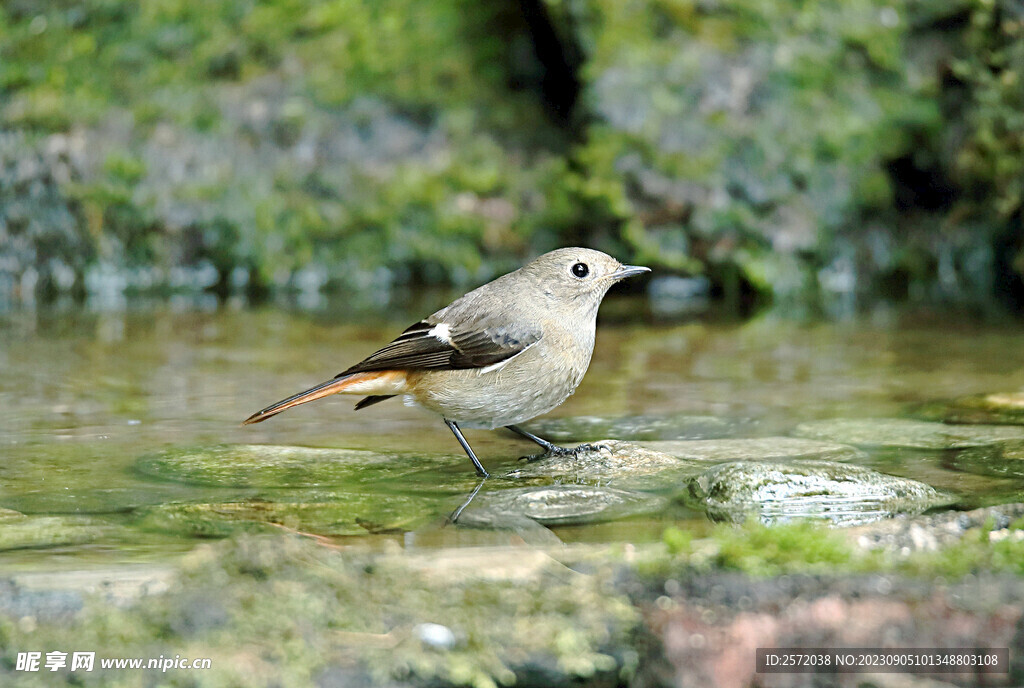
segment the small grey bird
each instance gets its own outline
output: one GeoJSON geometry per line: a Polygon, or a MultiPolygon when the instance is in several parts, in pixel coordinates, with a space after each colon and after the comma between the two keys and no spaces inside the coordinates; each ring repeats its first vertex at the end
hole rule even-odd
{"type": "Polygon", "coordinates": [[[550,453],[565,450],[516,426],[555,408],[576,390],[589,365],[594,347],[597,309],[609,288],[621,279],[649,271],[646,267],[623,265],[603,252],[582,248],[563,248],[544,254],[524,267],[502,276],[470,292],[406,330],[392,342],[330,380],[274,404],[250,416],[244,424],[258,423],[294,406],[339,393],[365,395],[354,407],[358,410],[400,394],[442,417],[483,478],[488,475],[458,426],[491,429],[503,426],[535,442],[550,453]]]}

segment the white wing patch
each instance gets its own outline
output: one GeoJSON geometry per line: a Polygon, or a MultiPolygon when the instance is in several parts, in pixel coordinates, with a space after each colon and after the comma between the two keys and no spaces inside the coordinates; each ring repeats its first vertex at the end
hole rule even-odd
{"type": "Polygon", "coordinates": [[[441,323],[430,329],[427,334],[436,338],[446,344],[451,344],[452,342],[450,334],[450,328],[448,324],[441,323]]]}

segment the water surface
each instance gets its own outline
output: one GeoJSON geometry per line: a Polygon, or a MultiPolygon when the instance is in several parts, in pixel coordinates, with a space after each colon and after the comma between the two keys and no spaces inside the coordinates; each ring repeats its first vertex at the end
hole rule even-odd
{"type": "MultiPolygon", "coordinates": [[[[260,425],[242,427],[240,421],[261,407],[328,378],[390,340],[401,329],[444,302],[443,298],[406,313],[371,318],[338,310],[307,312],[284,309],[129,307],[99,312],[69,308],[0,314],[0,405],[0,507],[56,519],[49,525],[68,534],[63,538],[41,538],[0,553],[0,567],[12,570],[170,560],[194,546],[198,539],[141,527],[139,515],[149,506],[177,502],[213,502],[260,497],[260,492],[156,479],[138,470],[139,459],[169,448],[238,443],[330,447],[462,458],[458,445],[441,421],[396,399],[355,413],[353,397],[337,397],[295,409],[260,425]]],[[[612,298],[603,316],[591,369],[577,393],[550,416],[712,416],[727,421],[732,437],[784,435],[804,420],[908,415],[919,402],[1024,388],[1024,329],[1018,324],[903,317],[892,313],[840,323],[798,323],[767,315],[745,322],[646,323],[627,314],[644,311],[642,303],[612,298]]],[[[359,488],[364,492],[420,499],[427,523],[407,533],[400,528],[336,538],[338,542],[399,543],[406,548],[493,543],[492,534],[444,526],[444,518],[476,484],[469,460],[455,460],[437,468],[359,488]]],[[[957,495],[963,507],[1021,498],[1020,480],[957,472],[944,452],[872,451],[866,463],[878,470],[919,480],[957,495]]],[[[700,530],[708,525],[705,517],[674,506],[662,514],[609,523],[552,528],[564,542],[644,541],[658,538],[669,522],[700,530]]],[[[535,447],[504,432],[467,431],[467,437],[492,473],[508,470],[535,447]]]]}

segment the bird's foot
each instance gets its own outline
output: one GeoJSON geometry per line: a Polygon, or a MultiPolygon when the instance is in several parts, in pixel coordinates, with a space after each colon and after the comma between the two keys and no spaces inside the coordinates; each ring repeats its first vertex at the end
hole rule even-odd
{"type": "Polygon", "coordinates": [[[563,447],[551,444],[544,452],[539,454],[523,456],[519,460],[530,462],[534,462],[554,457],[565,456],[571,456],[577,459],[581,453],[597,450],[594,444],[585,443],[574,447],[563,447]]]}

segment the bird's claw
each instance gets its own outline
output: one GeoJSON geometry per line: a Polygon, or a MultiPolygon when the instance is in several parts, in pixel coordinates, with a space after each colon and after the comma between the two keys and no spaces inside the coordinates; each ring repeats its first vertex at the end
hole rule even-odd
{"type": "Polygon", "coordinates": [[[522,456],[520,460],[532,463],[538,461],[554,457],[563,456],[571,456],[577,459],[581,453],[597,450],[595,446],[589,443],[585,443],[572,448],[553,445],[540,454],[522,456]]]}

